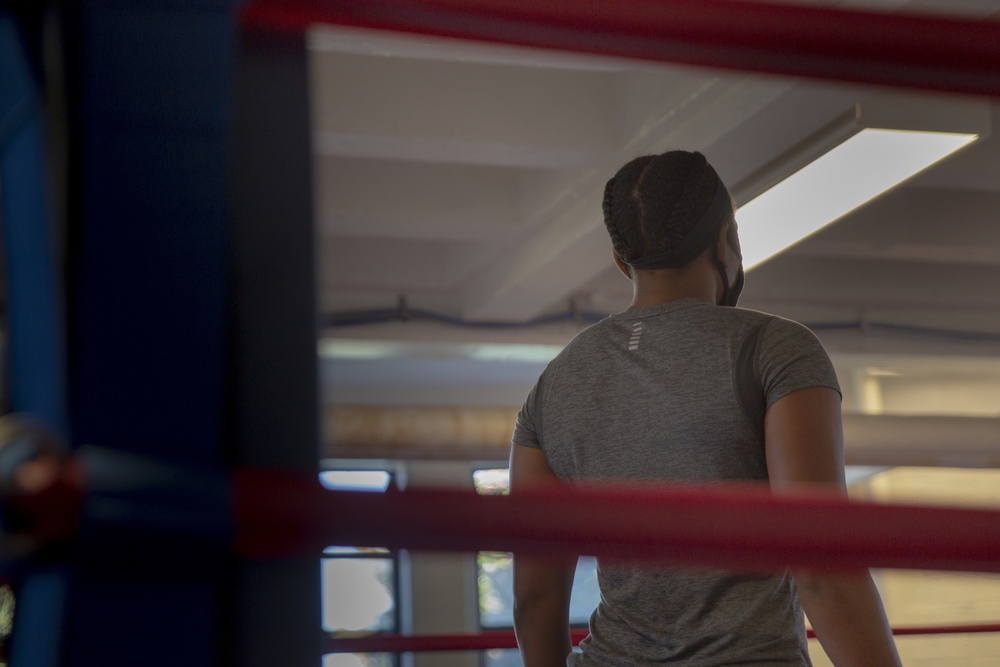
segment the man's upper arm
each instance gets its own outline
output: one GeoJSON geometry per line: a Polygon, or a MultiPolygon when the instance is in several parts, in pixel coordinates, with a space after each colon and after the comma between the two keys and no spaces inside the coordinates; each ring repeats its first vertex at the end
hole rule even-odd
{"type": "Polygon", "coordinates": [[[512,492],[526,488],[548,485],[560,482],[559,478],[551,470],[541,449],[534,447],[513,444],[511,448],[510,465],[510,488],[512,492]]]}
{"type": "MultiPolygon", "coordinates": [[[[842,430],[839,393],[832,388],[814,387],[793,392],[774,402],[765,414],[765,443],[769,475],[772,489],[791,490],[805,486],[844,490],[842,430]]],[[[827,655],[837,665],[883,665],[896,667],[900,664],[877,590],[866,570],[839,572],[817,572],[806,569],[796,569],[792,571],[803,607],[827,655]]]]}
{"type": "Polygon", "coordinates": [[[766,410],[764,424],[766,458],[770,484],[773,489],[808,486],[832,486],[841,490],[845,489],[843,465],[843,436],[840,395],[835,389],[827,387],[813,387],[793,392],[777,400],[766,410]]]}

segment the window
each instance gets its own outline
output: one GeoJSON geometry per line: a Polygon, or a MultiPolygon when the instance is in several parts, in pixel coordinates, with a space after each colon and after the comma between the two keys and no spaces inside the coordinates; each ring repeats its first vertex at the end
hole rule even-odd
{"type": "MultiPolygon", "coordinates": [[[[399,628],[399,609],[397,604],[399,587],[398,557],[389,550],[377,547],[345,546],[330,546],[324,550],[321,561],[322,603],[322,629],[336,636],[341,634],[353,636],[380,632],[395,633],[399,628]]],[[[326,488],[334,490],[385,492],[393,482],[393,475],[385,470],[328,470],[320,473],[320,482],[326,488]]],[[[323,667],[396,667],[399,657],[386,653],[372,654],[330,654],[323,657],[323,667]]]]}
{"type": "Polygon", "coordinates": [[[393,632],[396,628],[396,588],[395,563],[391,553],[384,549],[355,547],[329,547],[324,552],[322,564],[323,598],[323,629],[330,632],[393,632]]]}
{"type": "MultiPolygon", "coordinates": [[[[477,567],[480,628],[492,630],[513,628],[513,600],[512,559],[511,554],[502,552],[479,552],[477,556],[477,567]]],[[[587,627],[590,616],[600,600],[600,595],[597,580],[597,560],[590,557],[581,557],[578,562],[572,590],[570,609],[570,622],[573,627],[587,627]]],[[[476,469],[473,473],[473,482],[477,493],[496,494],[509,494],[509,470],[505,468],[476,469]]],[[[484,667],[521,667],[521,661],[517,650],[495,650],[484,651],[483,660],[484,667]]]]}

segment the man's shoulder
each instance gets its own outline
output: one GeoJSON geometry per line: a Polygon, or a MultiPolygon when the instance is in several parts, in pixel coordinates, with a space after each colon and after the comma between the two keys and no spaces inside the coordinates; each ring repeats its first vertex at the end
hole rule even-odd
{"type": "Polygon", "coordinates": [[[610,322],[612,318],[608,317],[586,327],[575,334],[555,357],[547,365],[546,371],[551,374],[554,369],[564,368],[588,360],[592,360],[594,351],[606,348],[613,337],[613,326],[610,322]]]}
{"type": "Polygon", "coordinates": [[[754,328],[765,328],[770,332],[792,332],[796,331],[811,332],[808,326],[797,321],[778,315],[761,311],[737,307],[726,309],[729,317],[754,328]]]}

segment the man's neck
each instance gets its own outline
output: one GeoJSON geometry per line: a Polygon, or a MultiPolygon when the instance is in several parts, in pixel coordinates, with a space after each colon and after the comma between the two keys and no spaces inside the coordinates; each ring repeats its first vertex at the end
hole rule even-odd
{"type": "Polygon", "coordinates": [[[665,269],[636,272],[632,280],[633,288],[633,299],[629,310],[690,298],[698,299],[710,304],[717,304],[719,288],[717,272],[699,262],[697,265],[690,265],[681,269],[665,269]]]}

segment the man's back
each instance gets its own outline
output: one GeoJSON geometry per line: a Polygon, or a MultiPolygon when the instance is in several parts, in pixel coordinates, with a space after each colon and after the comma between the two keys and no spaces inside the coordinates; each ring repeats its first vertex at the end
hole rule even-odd
{"type": "MultiPolygon", "coordinates": [[[[836,376],[818,340],[801,325],[753,311],[716,307],[693,298],[615,314],[579,335],[546,370],[518,418],[515,440],[520,445],[540,446],[554,474],[568,482],[607,481],[614,483],[768,481],[763,438],[763,414],[767,406],[788,393],[812,386],[837,387],[836,376]]],[[[662,571],[602,563],[599,573],[603,601],[591,619],[591,636],[584,645],[584,654],[571,657],[571,665],[717,664],[808,665],[801,610],[788,573],[765,577],[744,577],[715,572],[662,571]]]]}

